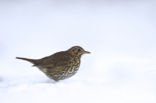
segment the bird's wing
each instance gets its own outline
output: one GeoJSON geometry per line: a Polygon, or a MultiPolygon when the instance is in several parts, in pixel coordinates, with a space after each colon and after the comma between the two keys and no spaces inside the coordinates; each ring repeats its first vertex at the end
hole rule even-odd
{"type": "Polygon", "coordinates": [[[71,61],[71,55],[65,52],[61,52],[54,54],[50,56],[43,58],[39,61],[41,62],[34,66],[39,66],[43,68],[48,68],[49,69],[56,68],[68,65],[71,61]]]}

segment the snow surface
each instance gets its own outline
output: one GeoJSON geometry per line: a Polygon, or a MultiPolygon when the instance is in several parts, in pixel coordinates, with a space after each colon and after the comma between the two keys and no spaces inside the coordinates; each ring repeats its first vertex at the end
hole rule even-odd
{"type": "Polygon", "coordinates": [[[126,0],[113,0],[109,1],[105,0],[104,1],[96,0],[82,0],[78,1],[74,0],[69,0],[65,1],[61,0],[11,0],[1,0],[0,3],[0,67],[0,103],[156,103],[156,45],[156,3],[150,0],[144,1],[138,0],[134,1],[126,0]],[[76,75],[69,79],[56,83],[48,78],[36,68],[31,66],[31,64],[27,62],[14,59],[17,56],[33,58],[41,58],[45,56],[50,55],[58,51],[65,50],[74,45],[79,45],[92,53],[89,55],[83,55],[80,69],[76,75]]]}

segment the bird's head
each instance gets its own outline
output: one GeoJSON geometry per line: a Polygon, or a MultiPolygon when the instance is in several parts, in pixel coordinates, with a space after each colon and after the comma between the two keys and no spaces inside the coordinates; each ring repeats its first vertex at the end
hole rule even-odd
{"type": "Polygon", "coordinates": [[[84,54],[89,54],[90,52],[89,51],[85,51],[82,47],[78,46],[74,46],[69,49],[67,51],[71,54],[75,56],[80,56],[84,54]]]}

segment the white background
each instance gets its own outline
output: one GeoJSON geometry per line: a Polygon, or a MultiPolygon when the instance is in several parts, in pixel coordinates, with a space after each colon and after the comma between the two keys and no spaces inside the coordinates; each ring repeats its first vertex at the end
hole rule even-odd
{"type": "Polygon", "coordinates": [[[0,3],[0,99],[1,103],[156,103],[156,26],[156,2],[148,0],[147,1],[135,0],[102,0],[104,1],[96,0],[66,0],[5,0],[1,0],[0,3]],[[76,45],[80,45],[86,50],[90,51],[91,55],[84,55],[81,60],[81,64],[79,72],[76,75],[69,79],[55,83],[48,78],[36,68],[31,66],[31,64],[27,62],[15,59],[16,56],[32,58],[41,58],[52,54],[56,52],[69,49],[70,47],[76,45]]]}

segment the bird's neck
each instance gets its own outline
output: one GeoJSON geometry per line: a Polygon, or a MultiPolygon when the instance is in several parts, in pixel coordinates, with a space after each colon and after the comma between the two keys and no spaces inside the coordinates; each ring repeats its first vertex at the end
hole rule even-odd
{"type": "Polygon", "coordinates": [[[72,56],[76,59],[80,59],[81,57],[81,55],[74,55],[72,56]]]}

